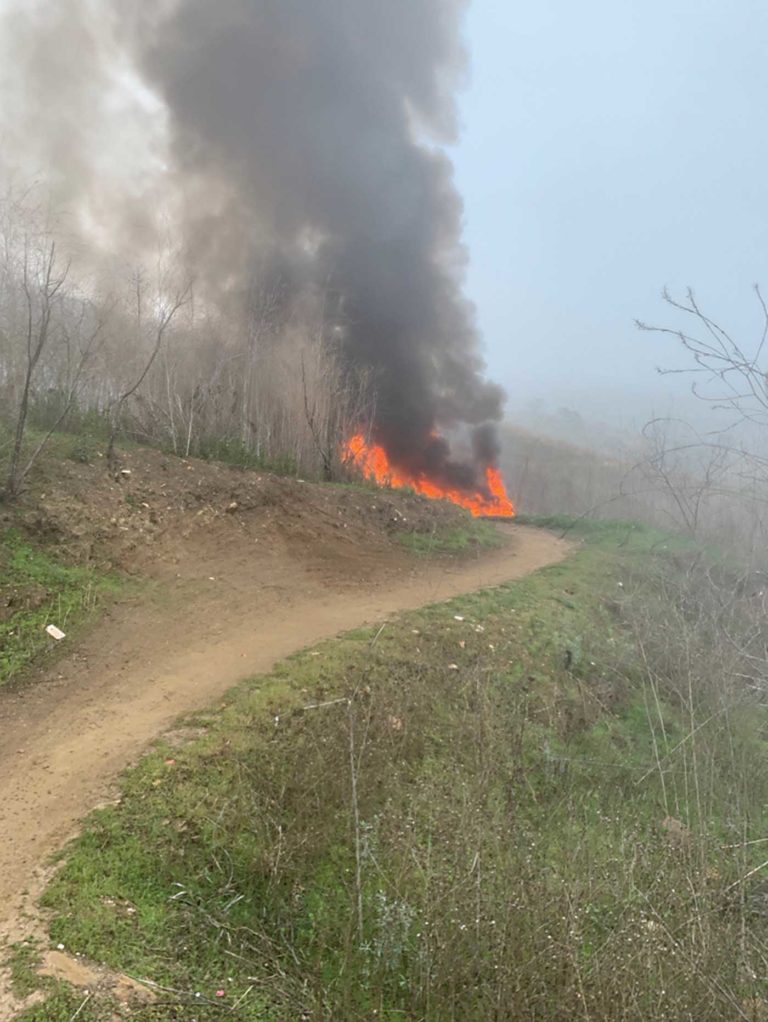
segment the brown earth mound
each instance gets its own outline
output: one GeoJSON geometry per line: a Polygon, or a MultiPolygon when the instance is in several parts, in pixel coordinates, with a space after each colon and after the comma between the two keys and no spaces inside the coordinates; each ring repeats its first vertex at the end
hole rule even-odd
{"type": "Polygon", "coordinates": [[[17,506],[0,512],[0,526],[15,525],[39,541],[55,544],[60,554],[70,559],[154,575],[169,574],[204,533],[206,545],[229,539],[279,545],[293,557],[342,567],[346,563],[391,547],[392,538],[412,532],[428,533],[467,526],[467,513],[449,503],[429,501],[406,492],[391,492],[358,485],[318,484],[191,459],[179,459],[151,449],[138,448],[122,456],[121,469],[110,473],[102,457],[90,464],[48,459],[17,506]]]}

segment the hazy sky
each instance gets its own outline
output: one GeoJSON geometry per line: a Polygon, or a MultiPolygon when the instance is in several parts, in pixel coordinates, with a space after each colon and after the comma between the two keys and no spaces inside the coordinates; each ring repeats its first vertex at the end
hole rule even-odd
{"type": "Polygon", "coordinates": [[[472,254],[468,290],[478,307],[490,370],[509,389],[513,406],[551,391],[555,403],[609,405],[663,411],[670,395],[688,384],[655,375],[654,366],[681,364],[673,342],[662,342],[633,328],[634,317],[668,323],[671,318],[658,299],[663,285],[681,289],[690,283],[713,315],[746,331],[758,325],[751,285],[760,280],[768,291],[768,136],[764,122],[768,87],[768,5],[758,0],[541,0],[525,4],[501,0],[473,0],[466,25],[472,63],[471,84],[462,98],[463,135],[454,156],[458,182],[466,204],[466,238],[472,254]]]}

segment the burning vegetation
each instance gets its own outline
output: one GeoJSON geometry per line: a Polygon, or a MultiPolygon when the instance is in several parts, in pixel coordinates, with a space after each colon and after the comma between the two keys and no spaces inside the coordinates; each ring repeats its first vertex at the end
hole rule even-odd
{"type": "Polygon", "coordinates": [[[499,468],[493,465],[486,465],[484,472],[484,483],[475,489],[466,489],[437,480],[422,473],[413,473],[392,463],[383,445],[368,442],[363,434],[357,433],[346,443],[344,453],[346,462],[356,467],[364,477],[376,482],[379,486],[388,486],[397,489],[411,489],[423,496],[435,500],[448,500],[468,510],[475,516],[513,518],[516,513],[514,504],[507,494],[499,468]]]}

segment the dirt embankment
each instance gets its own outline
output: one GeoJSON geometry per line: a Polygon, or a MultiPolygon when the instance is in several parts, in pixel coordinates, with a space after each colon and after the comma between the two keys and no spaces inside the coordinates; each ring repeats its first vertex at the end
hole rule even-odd
{"type": "Polygon", "coordinates": [[[209,548],[214,537],[224,543],[250,540],[278,546],[293,558],[329,566],[340,575],[356,566],[362,571],[384,551],[393,555],[392,539],[414,531],[425,533],[461,527],[466,521],[465,513],[446,502],[429,502],[413,494],[384,491],[362,486],[323,485],[191,459],[176,458],[148,448],[138,448],[122,456],[120,469],[109,473],[102,457],[87,465],[68,459],[48,460],[18,506],[11,511],[0,509],[0,526],[16,525],[40,541],[55,544],[61,556],[156,577],[174,574],[174,565],[188,566],[191,547],[209,548]]]}

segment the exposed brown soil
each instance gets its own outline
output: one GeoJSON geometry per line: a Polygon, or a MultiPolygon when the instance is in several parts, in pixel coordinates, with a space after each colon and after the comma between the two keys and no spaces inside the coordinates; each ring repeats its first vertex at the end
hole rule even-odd
{"type": "Polygon", "coordinates": [[[460,513],[405,495],[317,485],[162,458],[154,452],[140,452],[125,463],[131,474],[119,482],[105,476],[103,466],[64,465],[20,511],[23,527],[59,537],[62,548],[75,557],[107,561],[150,577],[152,584],[108,607],[92,631],[22,688],[0,694],[0,939],[17,940],[27,932],[24,914],[40,891],[48,858],[75,831],[78,821],[93,807],[114,796],[115,777],[182,714],[210,706],[241,678],[267,670],[289,653],[350,628],[385,619],[391,613],[522,576],[564,556],[568,545],[546,532],[513,525],[499,525],[506,539],[503,548],[462,558],[414,558],[391,535],[417,525],[422,529],[461,523],[460,513]]]}
{"type": "Polygon", "coordinates": [[[204,533],[207,541],[213,529],[218,537],[237,537],[289,545],[292,556],[328,563],[340,570],[392,546],[391,539],[398,535],[459,527],[466,519],[466,514],[447,502],[429,502],[415,495],[359,486],[321,485],[197,460],[176,458],[148,448],[137,448],[122,456],[119,471],[108,472],[103,458],[86,465],[66,459],[50,460],[38,471],[18,507],[0,510],[0,526],[14,524],[40,540],[55,544],[60,554],[81,562],[95,562],[130,572],[165,577],[174,563],[188,564],[190,547],[204,533]]]}

